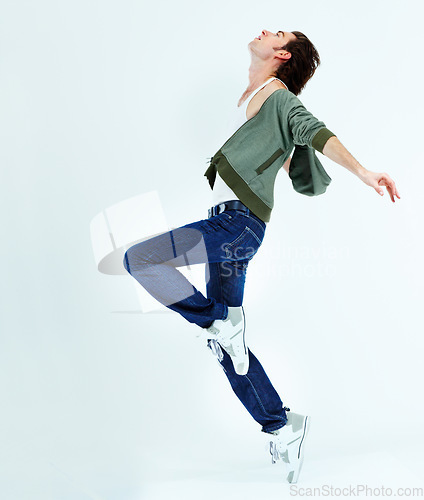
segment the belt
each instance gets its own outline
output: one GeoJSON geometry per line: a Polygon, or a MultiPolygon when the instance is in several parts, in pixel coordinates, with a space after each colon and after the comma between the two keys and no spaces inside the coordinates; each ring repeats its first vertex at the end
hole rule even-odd
{"type": "Polygon", "coordinates": [[[230,200],[211,207],[208,210],[208,218],[212,217],[226,210],[236,209],[241,210],[247,213],[247,214],[252,213],[249,208],[244,205],[240,200],[230,200]]]}

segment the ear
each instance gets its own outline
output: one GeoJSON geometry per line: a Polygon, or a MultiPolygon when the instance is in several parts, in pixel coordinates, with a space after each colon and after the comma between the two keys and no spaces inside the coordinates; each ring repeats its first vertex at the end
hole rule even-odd
{"type": "Polygon", "coordinates": [[[278,53],[277,51],[276,57],[277,57],[282,60],[289,60],[291,57],[291,53],[287,51],[279,51],[278,53]]]}

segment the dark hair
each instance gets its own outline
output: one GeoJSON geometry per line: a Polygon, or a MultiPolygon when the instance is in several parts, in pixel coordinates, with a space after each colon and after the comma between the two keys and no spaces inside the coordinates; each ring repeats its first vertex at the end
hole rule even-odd
{"type": "Polygon", "coordinates": [[[296,36],[296,40],[290,41],[278,50],[283,49],[291,53],[291,57],[280,65],[276,71],[276,76],[284,82],[292,93],[296,95],[300,94],[308,81],[312,77],[320,63],[320,58],[317,50],[310,40],[302,33],[298,31],[291,31],[296,36]]]}

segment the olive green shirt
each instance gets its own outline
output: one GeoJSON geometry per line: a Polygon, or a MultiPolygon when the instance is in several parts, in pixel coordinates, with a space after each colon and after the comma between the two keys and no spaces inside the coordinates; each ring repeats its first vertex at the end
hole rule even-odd
{"type": "Polygon", "coordinates": [[[242,125],[221,147],[211,159],[210,165],[204,174],[207,178],[212,190],[217,172],[242,202],[256,215],[264,221],[269,223],[274,203],[274,185],[276,176],[294,149],[289,169],[289,175],[294,189],[303,195],[314,196],[324,193],[331,180],[315,154],[315,149],[321,153],[327,140],[335,134],[326,128],[325,123],[319,120],[305,108],[298,97],[287,89],[277,89],[265,100],[258,113],[242,125]]]}

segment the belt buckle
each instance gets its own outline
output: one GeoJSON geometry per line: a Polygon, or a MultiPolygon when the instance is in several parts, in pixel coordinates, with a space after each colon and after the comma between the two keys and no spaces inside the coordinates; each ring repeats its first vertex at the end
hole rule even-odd
{"type": "Polygon", "coordinates": [[[218,205],[217,208],[218,212],[217,210],[217,214],[219,214],[223,211],[225,210],[226,204],[224,203],[222,203],[218,205]],[[221,209],[222,207],[222,211],[221,209]]]}
{"type": "Polygon", "coordinates": [[[225,210],[226,206],[225,202],[220,204],[216,205],[208,209],[208,217],[214,216],[219,214],[223,211],[225,210]]]}

